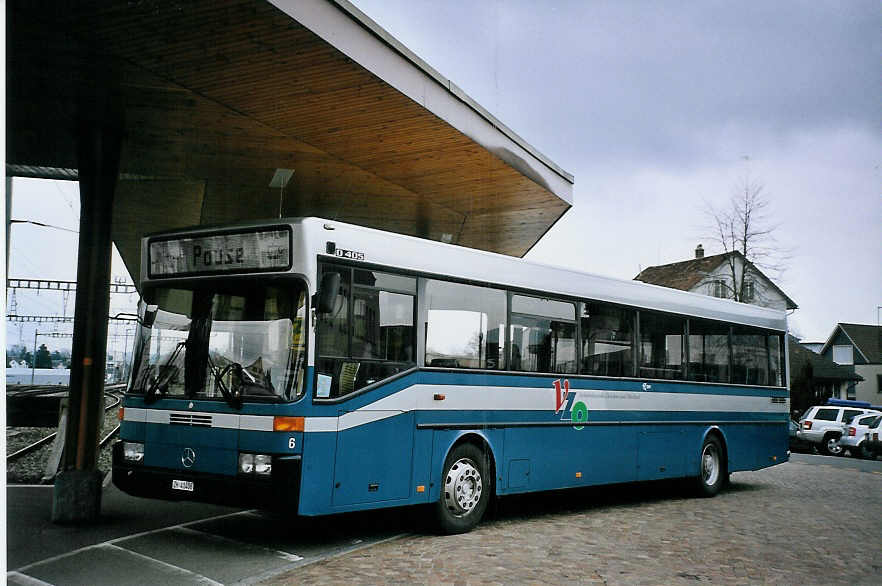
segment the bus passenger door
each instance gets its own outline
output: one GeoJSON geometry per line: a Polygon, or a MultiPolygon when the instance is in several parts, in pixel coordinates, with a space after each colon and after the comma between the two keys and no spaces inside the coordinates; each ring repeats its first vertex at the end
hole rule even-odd
{"type": "Polygon", "coordinates": [[[411,496],[414,425],[414,412],[357,410],[339,412],[332,503],[335,508],[377,502],[403,500],[411,496]]]}

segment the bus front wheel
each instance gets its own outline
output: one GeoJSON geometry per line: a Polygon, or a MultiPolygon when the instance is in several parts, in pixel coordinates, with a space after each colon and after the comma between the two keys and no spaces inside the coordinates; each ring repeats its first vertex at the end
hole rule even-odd
{"type": "Polygon", "coordinates": [[[718,438],[710,434],[704,441],[700,454],[699,471],[697,487],[700,496],[711,497],[718,493],[728,477],[721,444],[718,438]]]}
{"type": "Polygon", "coordinates": [[[491,494],[492,479],[489,474],[489,464],[486,454],[474,444],[464,443],[455,447],[446,458],[443,471],[440,499],[436,504],[436,515],[439,527],[443,533],[452,534],[468,532],[478,524],[486,511],[491,494]]]}

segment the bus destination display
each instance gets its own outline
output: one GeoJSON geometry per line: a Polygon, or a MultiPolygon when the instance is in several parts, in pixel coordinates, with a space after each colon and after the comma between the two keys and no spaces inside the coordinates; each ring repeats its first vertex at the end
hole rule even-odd
{"type": "Polygon", "coordinates": [[[291,267],[291,246],[290,229],[279,229],[241,232],[157,240],[149,243],[149,274],[150,278],[235,272],[286,270],[291,267]]]}

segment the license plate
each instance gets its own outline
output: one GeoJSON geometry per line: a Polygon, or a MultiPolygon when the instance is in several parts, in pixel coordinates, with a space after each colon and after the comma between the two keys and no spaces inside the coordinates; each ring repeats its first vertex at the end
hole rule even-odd
{"type": "Polygon", "coordinates": [[[176,480],[172,480],[172,490],[180,490],[184,491],[193,492],[194,488],[194,483],[191,481],[176,480]]]}

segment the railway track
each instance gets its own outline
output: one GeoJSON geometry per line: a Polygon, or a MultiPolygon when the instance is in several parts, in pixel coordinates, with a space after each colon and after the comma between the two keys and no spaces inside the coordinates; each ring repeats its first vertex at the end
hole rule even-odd
{"type": "MultiPolygon", "coordinates": [[[[8,455],[6,459],[7,465],[11,463],[53,441],[57,435],[57,431],[43,437],[36,441],[8,455]]],[[[108,385],[104,391],[106,396],[112,398],[112,402],[104,407],[105,413],[119,406],[122,400],[122,392],[125,388],[126,384],[108,385]]],[[[119,424],[114,429],[105,436],[99,443],[99,448],[103,448],[119,431],[119,424]]],[[[24,389],[23,393],[36,394],[42,392],[46,393],[46,389],[35,389],[24,389]]]]}

